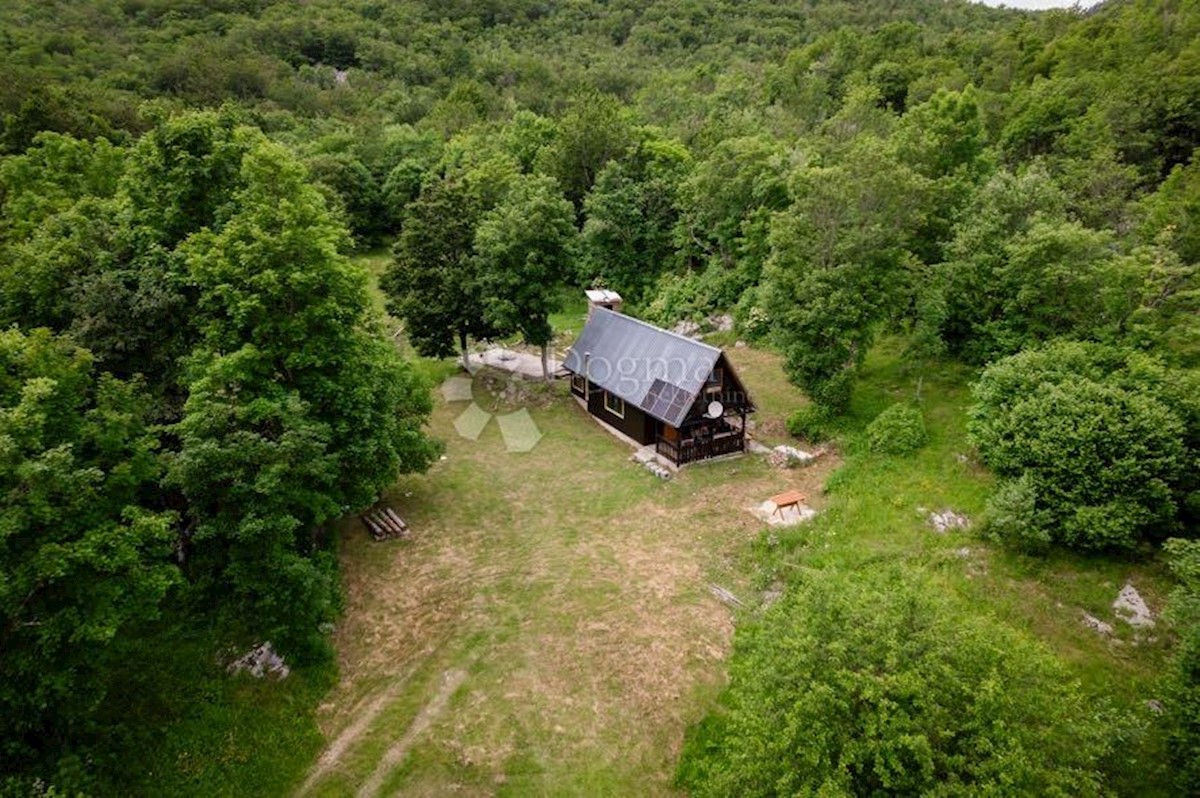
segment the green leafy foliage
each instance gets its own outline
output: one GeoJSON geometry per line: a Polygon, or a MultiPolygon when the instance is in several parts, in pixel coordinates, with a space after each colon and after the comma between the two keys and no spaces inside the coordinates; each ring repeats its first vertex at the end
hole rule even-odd
{"type": "Polygon", "coordinates": [[[662,139],[653,131],[641,129],[639,141],[620,157],[608,161],[601,169],[584,202],[586,220],[582,230],[580,276],[585,284],[601,284],[618,291],[631,302],[641,299],[657,277],[670,267],[674,260],[674,230],[679,218],[678,199],[680,184],[690,165],[691,157],[687,149],[677,142],[662,139]]]}
{"type": "Polygon", "coordinates": [[[403,230],[393,249],[394,260],[380,283],[388,296],[391,313],[404,320],[407,335],[419,353],[431,357],[447,357],[460,349],[465,361],[468,337],[490,338],[498,332],[486,316],[486,299],[480,288],[479,262],[474,257],[474,239],[480,218],[498,198],[492,196],[493,183],[477,171],[473,173],[448,175],[424,184],[419,198],[408,206],[403,230]]]}
{"type": "Polygon", "coordinates": [[[147,402],[138,387],[95,372],[90,354],[42,329],[25,333],[15,329],[0,332],[0,527],[0,642],[0,747],[6,761],[19,762],[66,742],[72,729],[86,728],[92,709],[103,696],[110,661],[126,630],[154,618],[177,573],[167,560],[174,514],[151,509],[150,499],[160,470],[156,439],[146,426],[147,402]]]}
{"type": "MultiPolygon", "coordinates": [[[[791,431],[813,439],[844,428],[862,358],[882,333],[905,333],[909,368],[947,354],[978,366],[1065,337],[1147,352],[1172,369],[1116,349],[1063,349],[980,402],[979,445],[1002,480],[990,507],[987,534],[1030,551],[1060,542],[1094,549],[1193,532],[1200,515],[1198,389],[1190,369],[1200,363],[1196,150],[1200,143],[1200,17],[1193,4],[1143,0],[1037,14],[939,0],[601,3],[182,0],[20,2],[0,8],[0,328],[47,328],[87,351],[90,385],[64,420],[127,390],[149,441],[169,460],[128,503],[140,520],[112,511],[113,527],[186,540],[182,612],[217,635],[270,635],[297,652],[323,647],[314,630],[338,605],[328,520],[372,501],[398,472],[423,469],[437,453],[423,431],[429,390],[375,328],[363,275],[341,255],[396,235],[395,262],[382,278],[390,309],[418,354],[446,358],[475,340],[510,334],[545,346],[548,316],[566,284],[603,283],[622,292],[635,312],[661,324],[733,311],[742,336],[780,349],[790,378],[814,400],[789,421],[791,431]]],[[[107,654],[78,666],[80,704],[28,710],[61,731],[29,744],[43,752],[76,739],[107,654]]],[[[61,772],[104,767],[72,754],[61,772]]],[[[1010,361],[1001,361],[980,384],[996,387],[1010,361]]],[[[108,652],[126,641],[120,624],[108,652]]]]}
{"type": "Polygon", "coordinates": [[[248,629],[296,648],[312,649],[318,627],[336,608],[333,557],[319,550],[311,531],[349,507],[365,506],[400,471],[424,470],[437,450],[415,432],[431,406],[416,380],[389,350],[380,347],[366,328],[365,275],[338,252],[346,231],[334,222],[318,189],[308,184],[303,166],[281,146],[261,140],[249,146],[241,166],[243,188],[234,196],[236,211],[218,233],[203,231],[192,236],[184,248],[193,282],[200,288],[199,325],[203,349],[198,350],[183,419],[176,429],[182,444],[171,478],[187,498],[197,525],[192,541],[198,556],[194,571],[206,592],[233,597],[223,608],[248,629]]]}
{"type": "Polygon", "coordinates": [[[335,490],[338,462],[330,448],[332,434],[295,391],[262,382],[270,361],[249,345],[236,353],[212,360],[192,386],[184,418],[177,427],[182,446],[172,465],[172,481],[185,495],[197,526],[188,538],[192,552],[187,565],[201,593],[220,598],[225,624],[281,643],[287,650],[308,653],[319,639],[318,624],[331,618],[335,606],[332,557],[314,551],[313,526],[339,513],[335,490]]]}
{"type": "MultiPolygon", "coordinates": [[[[349,237],[297,156],[228,112],[183,114],[165,120],[127,151],[47,134],[28,154],[4,163],[6,254],[4,320],[21,325],[3,333],[0,375],[0,452],[5,452],[0,492],[8,498],[0,517],[5,640],[0,665],[5,676],[3,745],[6,759],[20,766],[51,762],[88,738],[122,656],[153,641],[159,608],[169,588],[177,586],[175,623],[206,625],[214,640],[270,639],[294,656],[328,655],[322,627],[340,605],[332,540],[321,528],[346,510],[367,505],[401,472],[423,470],[438,454],[422,427],[431,409],[428,387],[381,337],[369,312],[366,275],[342,254],[349,237]],[[71,335],[72,344],[46,330],[23,331],[41,323],[71,335]]],[[[91,766],[82,766],[61,784],[87,786],[91,766]]]]}
{"type": "Polygon", "coordinates": [[[554,179],[543,176],[525,176],[516,180],[504,200],[483,217],[476,232],[474,246],[481,276],[480,288],[488,299],[486,311],[499,331],[521,334],[523,341],[542,348],[545,371],[547,350],[553,334],[548,316],[559,309],[562,295],[558,288],[568,274],[576,236],[573,208],[562,196],[554,179]]]}
{"type": "Polygon", "coordinates": [[[1200,263],[1200,176],[1200,161],[1193,156],[1191,163],[1175,167],[1155,193],[1145,198],[1143,205],[1142,235],[1148,241],[1156,241],[1165,236],[1165,241],[1180,257],[1184,263],[1200,263]]]}
{"type": "Polygon", "coordinates": [[[538,155],[538,165],[547,173],[556,178],[567,196],[579,208],[606,164],[622,155],[634,140],[628,113],[617,99],[609,94],[592,90],[572,98],[570,106],[559,122],[557,134],[538,155]]]}
{"type": "Polygon", "coordinates": [[[829,436],[829,426],[831,419],[829,412],[820,405],[810,404],[797,409],[786,419],[786,426],[789,433],[794,436],[813,442],[825,439],[829,436]]]}
{"type": "Polygon", "coordinates": [[[852,574],[811,572],[760,620],[739,626],[729,681],[717,712],[689,734],[678,775],[680,783],[696,796],[723,796],[913,794],[966,795],[998,791],[1045,794],[1098,795],[1105,793],[1098,766],[1107,746],[1104,727],[1054,659],[1039,646],[997,624],[964,615],[935,594],[934,585],[908,574],[860,570],[852,574]]]}
{"type": "Polygon", "coordinates": [[[769,252],[768,237],[771,213],[784,209],[790,202],[786,177],[791,165],[789,153],[765,137],[755,136],[721,140],[704,160],[698,161],[679,188],[680,217],[673,235],[683,264],[689,268],[682,274],[669,272],[661,278],[646,312],[648,317],[667,326],[682,318],[699,317],[737,305],[743,295],[760,281],[765,260],[769,252]]]}
{"type": "Polygon", "coordinates": [[[988,503],[986,525],[983,533],[988,539],[1004,544],[1016,550],[1031,554],[1045,553],[1052,543],[1051,526],[1047,511],[1038,509],[1038,494],[1034,478],[1029,473],[1022,473],[1019,477],[1002,482],[988,503]]]}
{"type": "Polygon", "coordinates": [[[771,231],[772,254],[767,264],[761,302],[770,320],[770,335],[784,351],[789,377],[817,403],[836,413],[848,406],[853,375],[874,338],[878,325],[901,308],[912,257],[907,242],[919,216],[925,180],[897,161],[882,142],[866,137],[855,145],[844,163],[829,167],[808,167],[793,174],[791,192],[796,199],[789,210],[775,217],[771,231]]]}
{"type": "Polygon", "coordinates": [[[926,441],[927,435],[923,416],[919,408],[909,404],[897,403],[884,410],[867,426],[866,433],[869,447],[875,452],[891,454],[908,454],[920,448],[926,441]]]}
{"type": "MultiPolygon", "coordinates": [[[[364,164],[351,154],[321,154],[309,161],[308,165],[311,175],[330,191],[330,195],[345,215],[347,225],[358,240],[367,246],[373,243],[389,228],[389,221],[383,204],[384,200],[381,190],[374,177],[364,164]]],[[[393,191],[404,191],[393,184],[393,191]]]]}
{"type": "Polygon", "coordinates": [[[973,389],[970,434],[984,461],[1001,476],[1023,481],[997,494],[993,508],[997,520],[996,535],[1019,543],[1050,540],[1074,547],[1096,549],[1132,547],[1141,540],[1165,537],[1177,528],[1194,486],[1190,464],[1195,462],[1194,399],[1186,395],[1192,378],[1175,376],[1151,359],[1098,345],[1060,344],[1006,358],[990,366],[973,389]]]}
{"type": "Polygon", "coordinates": [[[1170,690],[1167,706],[1170,752],[1175,770],[1176,784],[1182,793],[1193,790],[1200,781],[1200,541],[1175,538],[1167,541],[1163,548],[1169,558],[1169,567],[1179,583],[1170,595],[1167,614],[1179,638],[1173,667],[1168,677],[1170,690]]]}

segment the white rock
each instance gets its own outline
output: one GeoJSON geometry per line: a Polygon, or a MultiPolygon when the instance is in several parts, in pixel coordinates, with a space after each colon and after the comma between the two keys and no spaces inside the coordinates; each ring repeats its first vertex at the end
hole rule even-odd
{"type": "Polygon", "coordinates": [[[813,460],[817,456],[812,453],[787,445],[780,445],[773,447],[773,451],[788,459],[803,463],[813,460]]]}
{"type": "Polygon", "coordinates": [[[970,521],[966,516],[955,512],[949,509],[945,509],[940,511],[936,511],[929,514],[928,521],[935,531],[943,534],[953,529],[966,529],[970,527],[970,521]]]}
{"type": "Polygon", "coordinates": [[[718,331],[723,332],[727,332],[732,330],[734,326],[734,318],[729,314],[721,314],[712,316],[708,320],[709,324],[718,331]]]}
{"type": "Polygon", "coordinates": [[[1113,626],[1085,612],[1083,614],[1083,621],[1084,625],[1103,635],[1110,635],[1113,631],[1113,626]]]}
{"type": "Polygon", "coordinates": [[[1155,622],[1150,609],[1132,584],[1126,583],[1111,606],[1121,620],[1135,627],[1155,627],[1155,622]]]}
{"type": "Polygon", "coordinates": [[[287,678],[290,673],[290,669],[279,654],[274,651],[272,645],[269,641],[253,648],[247,653],[230,663],[227,669],[230,673],[247,672],[256,678],[263,678],[269,675],[274,676],[279,679],[287,678]]]}
{"type": "Polygon", "coordinates": [[[688,337],[695,337],[700,333],[701,329],[699,324],[690,320],[681,320],[674,325],[670,331],[676,334],[688,337]]]}

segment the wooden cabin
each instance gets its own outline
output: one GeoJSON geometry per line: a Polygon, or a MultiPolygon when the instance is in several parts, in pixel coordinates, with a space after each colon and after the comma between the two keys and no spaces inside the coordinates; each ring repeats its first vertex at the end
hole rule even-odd
{"type": "Polygon", "coordinates": [[[571,390],[593,416],[641,444],[655,444],[658,454],[679,465],[745,452],[746,418],[756,407],[722,350],[606,308],[593,306],[583,330],[562,364],[571,377],[571,390]]]}

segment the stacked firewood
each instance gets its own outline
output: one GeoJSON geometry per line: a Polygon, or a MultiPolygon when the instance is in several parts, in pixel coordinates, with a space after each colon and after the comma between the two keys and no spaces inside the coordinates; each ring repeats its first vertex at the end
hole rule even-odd
{"type": "Polygon", "coordinates": [[[376,541],[398,538],[407,538],[410,533],[408,526],[395,511],[388,506],[371,510],[363,514],[361,518],[368,531],[376,541]]]}

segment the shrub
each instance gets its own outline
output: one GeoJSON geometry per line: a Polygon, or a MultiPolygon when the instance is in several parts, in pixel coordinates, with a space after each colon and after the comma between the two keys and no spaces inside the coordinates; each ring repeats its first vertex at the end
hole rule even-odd
{"type": "Polygon", "coordinates": [[[897,403],[884,410],[869,424],[866,430],[870,449],[875,452],[891,454],[908,454],[923,446],[927,438],[923,417],[920,410],[912,405],[897,403]]]}
{"type": "Polygon", "coordinates": [[[1189,426],[1195,423],[1189,402],[1179,390],[1180,382],[1157,363],[1141,356],[1098,345],[1060,344],[1002,359],[988,368],[973,389],[976,402],[970,413],[969,433],[983,460],[1002,477],[1027,481],[993,500],[995,535],[1024,548],[1047,540],[1085,549],[1131,548],[1144,538],[1164,537],[1179,527],[1179,507],[1186,502],[1192,478],[1188,466],[1196,454],[1189,451],[1189,426]]]}
{"type": "Polygon", "coordinates": [[[653,298],[645,309],[644,315],[647,320],[662,326],[669,326],[681,319],[700,319],[736,305],[744,292],[753,282],[756,276],[753,272],[745,268],[729,268],[714,260],[702,271],[690,271],[681,275],[672,273],[660,277],[653,292],[653,298]]]}
{"type": "Polygon", "coordinates": [[[1026,474],[1018,478],[1004,482],[990,499],[987,506],[987,518],[983,531],[985,537],[1028,553],[1040,553],[1050,546],[1051,539],[1045,523],[1039,519],[1036,507],[1036,489],[1026,474]]]}
{"type": "Polygon", "coordinates": [[[818,573],[771,608],[759,622],[739,627],[729,681],[717,711],[688,733],[677,778],[695,796],[858,795],[1045,795],[1097,795],[1104,789],[1097,765],[1107,746],[1107,727],[1049,652],[1008,628],[961,611],[911,572],[858,572],[851,574],[818,573]]]}
{"type": "Polygon", "coordinates": [[[1174,625],[1178,640],[1174,663],[1168,675],[1168,689],[1165,704],[1168,748],[1181,794],[1193,792],[1200,783],[1200,541],[1173,539],[1166,542],[1164,549],[1170,557],[1169,566],[1180,583],[1172,592],[1168,602],[1166,616],[1174,625]]]}
{"type": "Polygon", "coordinates": [[[791,414],[786,421],[786,427],[791,435],[810,441],[818,441],[829,437],[828,425],[830,421],[830,415],[824,408],[818,405],[808,405],[798,409],[791,414]]]}
{"type": "Polygon", "coordinates": [[[799,387],[804,390],[814,403],[823,407],[831,414],[842,414],[848,410],[852,395],[855,372],[847,367],[830,374],[806,377],[796,380],[799,387]]]}

